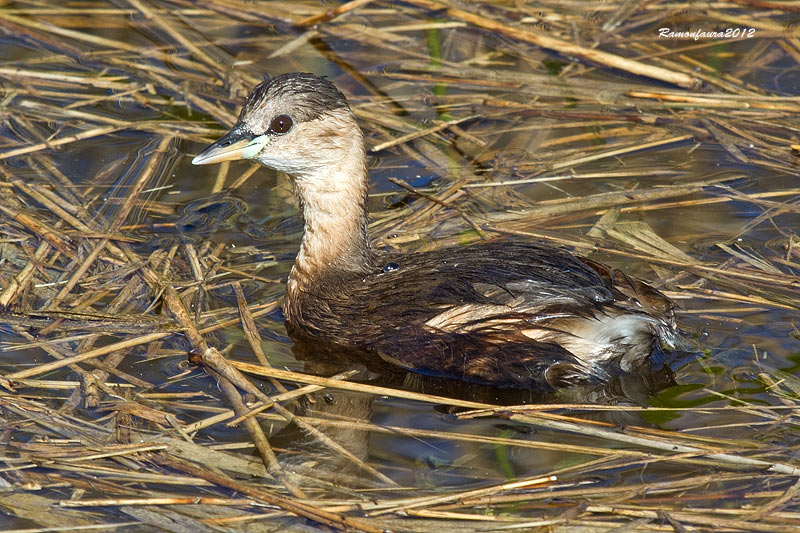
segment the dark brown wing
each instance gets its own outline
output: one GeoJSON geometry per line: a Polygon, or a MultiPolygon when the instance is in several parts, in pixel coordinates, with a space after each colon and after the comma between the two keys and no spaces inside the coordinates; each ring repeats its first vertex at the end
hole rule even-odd
{"type": "MultiPolygon", "coordinates": [[[[592,320],[615,308],[617,296],[626,298],[638,286],[633,279],[627,292],[615,289],[612,271],[581,260],[563,250],[529,243],[502,242],[447,249],[425,253],[386,257],[373,273],[357,277],[332,274],[297,307],[302,309],[297,326],[308,334],[348,346],[362,348],[393,364],[422,373],[490,384],[531,388],[559,385],[574,378],[605,379],[607,371],[564,347],[563,339],[572,337],[571,332],[562,330],[573,320],[592,320]]],[[[649,287],[639,282],[639,292],[646,294],[649,287]]]]}

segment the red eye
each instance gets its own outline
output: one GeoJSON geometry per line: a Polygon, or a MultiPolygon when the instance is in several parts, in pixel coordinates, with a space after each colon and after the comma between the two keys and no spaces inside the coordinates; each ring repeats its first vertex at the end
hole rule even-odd
{"type": "Polygon", "coordinates": [[[287,115],[279,115],[272,119],[270,126],[270,132],[279,134],[283,134],[289,131],[293,124],[291,117],[287,115]]]}

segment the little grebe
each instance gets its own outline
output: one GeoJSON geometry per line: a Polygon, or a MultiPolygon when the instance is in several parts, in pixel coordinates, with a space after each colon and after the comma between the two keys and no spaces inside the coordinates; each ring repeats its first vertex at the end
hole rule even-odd
{"type": "Polygon", "coordinates": [[[343,94],[330,82],[307,72],[279,75],[258,85],[248,97],[234,128],[192,160],[196,165],[248,158],[286,173],[293,179],[304,223],[302,243],[289,277],[283,307],[289,329],[293,334],[375,354],[390,363],[422,373],[496,385],[530,388],[558,387],[587,380],[600,381],[615,373],[629,372],[649,363],[655,343],[670,347],[677,338],[672,303],[657,290],[612,268],[541,243],[495,242],[409,254],[377,254],[370,249],[366,203],[368,184],[363,136],[343,94]]]}

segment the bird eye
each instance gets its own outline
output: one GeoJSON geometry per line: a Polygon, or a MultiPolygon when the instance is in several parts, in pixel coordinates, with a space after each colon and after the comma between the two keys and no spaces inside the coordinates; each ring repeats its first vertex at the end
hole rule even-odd
{"type": "Polygon", "coordinates": [[[270,126],[270,132],[272,133],[283,134],[289,131],[293,124],[291,117],[287,115],[278,115],[272,119],[270,126]]]}

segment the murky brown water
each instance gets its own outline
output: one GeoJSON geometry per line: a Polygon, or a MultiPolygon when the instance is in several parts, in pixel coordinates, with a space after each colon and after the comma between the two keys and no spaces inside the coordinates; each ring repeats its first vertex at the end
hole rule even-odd
{"type": "MultiPolygon", "coordinates": [[[[149,124],[2,160],[4,194],[14,194],[45,219],[49,210],[8,185],[14,178],[49,187],[56,182],[43,160],[74,183],[74,194],[100,222],[111,219],[164,135],[176,136],[123,228],[143,258],[156,249],[186,246],[222,246],[222,263],[259,277],[242,283],[249,303],[273,301],[280,295],[300,239],[300,221],[288,180],[262,168],[232,193],[212,193],[220,168],[191,166],[191,158],[226,127],[186,96],[191,94],[233,117],[251,78],[297,70],[327,75],[349,96],[371,146],[444,120],[476,116],[453,128],[371,154],[373,233],[379,246],[410,251],[481,238],[455,210],[439,209],[427,217],[432,204],[390,183],[395,177],[472,213],[489,237],[515,232],[575,245],[581,251],[653,283],[679,302],[679,323],[692,347],[687,353],[663,356],[677,383],[652,395],[646,386],[631,385],[612,402],[674,407],[719,407],[749,403],[771,405],[794,400],[800,353],[798,329],[798,180],[789,142],[797,142],[796,99],[768,99],[796,94],[800,76],[795,59],[770,26],[790,18],[764,15],[752,40],[699,41],[706,46],[671,54],[665,50],[698,44],[693,41],[664,41],[653,36],[664,20],[638,12],[629,20],[641,23],[602,35],[590,19],[575,27],[551,17],[580,18],[569,7],[522,7],[524,16],[550,19],[531,26],[589,46],[595,38],[620,55],[660,54],[686,69],[714,78],[695,91],[765,100],[775,108],[677,104],[630,96],[628,91],[681,92],[673,86],[582,63],[569,66],[566,58],[505,36],[473,28],[429,25],[421,31],[397,26],[451,20],[400,4],[376,2],[312,33],[293,50],[271,59],[269,55],[304,34],[289,24],[330,5],[265,3],[262,15],[242,11],[229,18],[156,1],[153,5],[172,9],[180,29],[224,67],[211,75],[135,52],[161,50],[191,59],[169,34],[119,3],[89,2],[87,6],[117,10],[93,16],[65,14],[37,15],[32,3],[10,2],[0,7],[1,88],[0,153],[116,122],[149,124]],[[554,201],[608,193],[700,184],[695,192],[635,202],[624,201],[554,213],[545,211],[554,201]],[[5,14],[127,43],[127,51],[62,36],[46,47],[34,38],[47,30],[38,27],[29,37],[7,29],[21,21],[1,18],[5,14]],[[625,223],[636,223],[688,255],[695,268],[645,247],[659,242],[624,239],[625,223]],[[67,80],[44,81],[30,72],[121,78],[136,97],[120,96],[125,87],[104,88],[67,80]],[[587,233],[604,213],[619,207],[616,230],[593,239],[587,233]],[[561,163],[631,146],[629,150],[560,168],[561,163]],[[672,138],[679,139],[641,151],[634,146],[672,138]],[[759,374],[784,383],[771,390],[759,374]],[[70,105],[85,116],[66,113],[70,105]]],[[[401,486],[416,488],[481,486],[560,470],[593,459],[588,454],[541,447],[538,442],[605,446],[602,441],[490,418],[459,420],[424,402],[327,391],[299,413],[364,420],[390,430],[365,432],[328,424],[324,429],[401,486]],[[520,446],[447,439],[446,433],[516,439],[520,446]],[[391,428],[441,432],[409,435],[391,428]]],[[[709,437],[770,442],[780,449],[796,442],[789,425],[737,410],[631,413],[605,417],[616,424],[645,425],[709,437]]],[[[221,397],[214,381],[185,362],[186,342],[179,340],[129,354],[118,368],[153,384],[163,393],[205,392],[196,412],[187,405],[161,405],[187,424],[209,416],[207,399],[221,397]]],[[[275,367],[330,375],[353,364],[298,359],[277,310],[257,319],[263,350],[275,367]]],[[[342,458],[329,457],[283,421],[262,421],[287,464],[359,476],[342,458]]],[[[696,466],[663,462],[655,465],[610,466],[581,481],[599,487],[658,481],[690,473],[696,466]]],[[[507,404],[541,401],[542,397],[422,383],[409,376],[372,377],[375,383],[507,404]]],[[[42,349],[13,350],[23,338],[0,318],[3,374],[52,360],[42,349]]],[[[188,303],[199,314],[235,307],[235,297],[224,275],[188,303]]],[[[256,361],[238,323],[207,335],[232,360],[256,361]]],[[[247,443],[245,431],[219,424],[193,436],[200,442],[247,443]]],[[[5,284],[24,261],[12,254],[23,237],[9,232],[0,251],[5,284]]],[[[24,314],[40,310],[41,298],[33,289],[14,308],[24,314]]],[[[545,399],[587,404],[599,398],[584,390],[545,399]]],[[[228,186],[249,169],[247,163],[233,163],[224,180],[228,186]]],[[[35,392],[57,408],[71,391],[35,392]]],[[[493,17],[511,16],[517,8],[510,3],[487,9],[493,17]]],[[[46,379],[74,379],[74,373],[61,369],[46,379]]],[[[612,13],[598,4],[593,13],[602,21],[612,13]]],[[[669,20],[684,27],[697,12],[669,20]]],[[[144,312],[150,301],[143,292],[135,307],[144,312]]],[[[99,314],[112,294],[89,306],[99,314]]],[[[4,528],[31,523],[9,519],[4,528]]]]}

